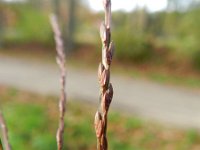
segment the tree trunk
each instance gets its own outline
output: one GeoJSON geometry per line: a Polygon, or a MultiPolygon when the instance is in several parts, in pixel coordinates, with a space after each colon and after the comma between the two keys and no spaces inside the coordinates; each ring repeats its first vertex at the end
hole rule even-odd
{"type": "Polygon", "coordinates": [[[53,0],[52,5],[53,3],[53,11],[59,21],[60,17],[60,0],[53,0]]]}
{"type": "Polygon", "coordinates": [[[3,45],[3,37],[4,31],[4,27],[3,22],[4,24],[4,18],[3,13],[4,12],[0,11],[0,47],[4,46],[3,45]]]}
{"type": "Polygon", "coordinates": [[[65,48],[67,52],[71,52],[74,47],[74,39],[75,23],[75,10],[76,0],[69,0],[68,11],[68,21],[66,34],[65,39],[66,39],[66,43],[65,48]]]}

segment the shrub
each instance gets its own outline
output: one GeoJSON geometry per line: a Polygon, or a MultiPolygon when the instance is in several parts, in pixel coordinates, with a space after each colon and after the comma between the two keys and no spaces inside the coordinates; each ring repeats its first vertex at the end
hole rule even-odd
{"type": "Polygon", "coordinates": [[[122,30],[115,31],[113,35],[113,38],[116,44],[116,49],[117,51],[115,53],[117,58],[121,60],[132,61],[138,63],[142,63],[150,59],[153,55],[153,47],[151,43],[147,38],[143,36],[139,36],[135,35],[131,32],[127,30],[127,31],[122,29],[122,30]]]}
{"type": "Polygon", "coordinates": [[[39,10],[37,10],[30,6],[23,4],[25,5],[10,6],[6,6],[10,9],[9,10],[6,15],[11,15],[7,17],[7,22],[8,22],[5,28],[3,39],[5,43],[5,44],[9,43],[13,44],[18,43],[24,44],[32,42],[35,43],[43,43],[47,44],[52,43],[53,39],[52,36],[52,32],[49,24],[48,17],[48,16],[45,11],[39,10]]]}
{"type": "Polygon", "coordinates": [[[192,61],[193,65],[196,69],[200,70],[200,50],[197,50],[197,51],[193,53],[192,57],[192,61]]]}

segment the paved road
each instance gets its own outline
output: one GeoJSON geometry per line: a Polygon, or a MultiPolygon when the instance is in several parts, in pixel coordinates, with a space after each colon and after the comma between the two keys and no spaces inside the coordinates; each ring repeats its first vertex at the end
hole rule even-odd
{"type": "MultiPolygon", "coordinates": [[[[111,107],[141,116],[147,119],[155,120],[165,124],[171,125],[179,127],[196,128],[200,129],[200,94],[196,92],[191,91],[168,86],[161,85],[146,81],[139,80],[122,77],[112,74],[112,81],[114,88],[114,99],[111,107]]],[[[39,93],[44,94],[52,94],[59,95],[59,71],[56,65],[52,66],[53,65],[41,64],[38,62],[34,63],[21,60],[0,57],[0,84],[7,85],[21,89],[39,93]]],[[[81,99],[96,103],[98,100],[98,87],[96,73],[83,70],[87,70],[87,67],[82,70],[68,67],[67,70],[67,93],[70,98],[81,98],[81,99]]]]}

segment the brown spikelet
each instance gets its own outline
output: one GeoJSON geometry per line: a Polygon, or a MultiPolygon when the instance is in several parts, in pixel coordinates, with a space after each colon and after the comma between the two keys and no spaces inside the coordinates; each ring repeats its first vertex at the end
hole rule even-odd
{"type": "Polygon", "coordinates": [[[113,95],[113,88],[111,83],[110,82],[110,67],[112,60],[114,52],[114,45],[112,41],[111,43],[111,28],[110,30],[111,22],[111,1],[109,0],[103,0],[103,4],[105,11],[105,22],[102,22],[101,26],[100,27],[100,35],[102,43],[102,61],[99,65],[98,70],[98,76],[100,87],[100,102],[98,111],[96,112],[95,119],[95,123],[94,121],[97,140],[97,149],[100,150],[106,150],[108,149],[107,132],[107,116],[110,105],[112,101],[113,95]]]}

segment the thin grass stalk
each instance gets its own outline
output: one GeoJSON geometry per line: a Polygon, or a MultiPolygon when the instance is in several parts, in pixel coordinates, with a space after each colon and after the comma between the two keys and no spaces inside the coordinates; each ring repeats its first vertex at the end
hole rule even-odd
{"type": "Polygon", "coordinates": [[[95,118],[95,122],[94,120],[96,134],[97,140],[97,150],[107,150],[108,148],[107,133],[107,118],[108,112],[113,96],[113,88],[111,83],[110,82],[110,67],[112,60],[112,59],[114,52],[114,46],[112,41],[111,43],[111,0],[103,0],[103,4],[105,12],[105,21],[101,23],[100,29],[100,33],[102,44],[102,61],[99,65],[98,71],[98,75],[100,87],[100,101],[99,108],[96,113],[95,118]]]}
{"type": "Polygon", "coordinates": [[[66,107],[65,109],[66,101],[65,84],[66,84],[65,77],[66,79],[65,68],[65,58],[64,47],[62,37],[57,20],[55,15],[52,15],[50,19],[51,19],[51,23],[54,34],[54,36],[56,44],[57,57],[56,58],[57,63],[60,69],[61,75],[60,79],[61,85],[61,91],[59,103],[59,110],[60,114],[59,119],[59,125],[56,136],[57,142],[57,148],[58,150],[62,150],[63,149],[64,141],[64,125],[65,127],[64,120],[65,113],[66,107]]]}
{"type": "Polygon", "coordinates": [[[4,150],[11,150],[11,147],[9,143],[8,134],[8,130],[3,116],[1,112],[0,113],[0,126],[2,138],[2,143],[4,150]]]}

